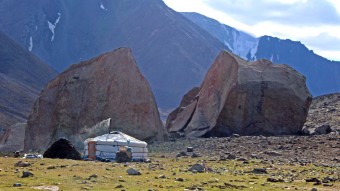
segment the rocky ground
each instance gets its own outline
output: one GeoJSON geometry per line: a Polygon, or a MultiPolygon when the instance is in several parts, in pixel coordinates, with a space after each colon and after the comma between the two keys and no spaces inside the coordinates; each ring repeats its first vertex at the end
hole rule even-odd
{"type": "Polygon", "coordinates": [[[315,128],[324,125],[328,125],[335,131],[339,131],[340,133],[340,93],[333,93],[335,94],[330,94],[317,97],[314,98],[310,107],[307,119],[305,126],[309,128],[315,128]]]}
{"type": "Polygon", "coordinates": [[[149,144],[150,154],[150,162],[134,162],[126,163],[82,161],[59,159],[25,159],[6,157],[0,158],[0,190],[37,190],[43,188],[49,190],[149,190],[153,191],[160,190],[265,190],[305,190],[309,191],[328,190],[336,191],[340,190],[340,135],[334,132],[326,135],[308,136],[286,136],[278,137],[250,136],[222,138],[189,139],[149,144]]]}
{"type": "Polygon", "coordinates": [[[2,156],[0,160],[0,190],[71,190],[161,190],[296,190],[330,190],[335,191],[340,190],[340,136],[336,131],[326,135],[266,137],[262,136],[237,136],[222,138],[181,139],[165,142],[157,142],[149,145],[150,162],[116,163],[111,163],[57,159],[26,159],[6,157],[2,156]]]}
{"type": "Polygon", "coordinates": [[[303,165],[312,163],[312,164],[324,166],[333,166],[340,167],[340,134],[333,132],[327,135],[309,136],[283,136],[275,137],[253,136],[246,136],[221,138],[189,139],[178,139],[173,141],[154,144],[150,145],[151,152],[158,153],[164,153],[165,156],[170,157],[174,157],[179,153],[186,150],[187,147],[193,147],[193,153],[210,158],[208,159],[214,161],[222,160],[229,157],[242,160],[245,159],[259,159],[269,163],[274,162],[281,162],[287,164],[298,164],[303,165]]]}
{"type": "Polygon", "coordinates": [[[340,93],[335,93],[316,97],[314,98],[310,107],[305,127],[312,129],[325,125],[329,125],[333,132],[329,134],[316,136],[277,136],[273,137],[257,136],[241,136],[221,138],[193,139],[178,139],[168,142],[151,145],[150,150],[160,153],[163,152],[175,156],[178,152],[183,151],[189,146],[194,148],[195,152],[209,157],[213,160],[217,160],[233,155],[237,158],[243,158],[252,159],[250,158],[262,159],[266,161],[280,161],[286,163],[298,163],[302,164],[311,163],[328,166],[331,165],[340,165],[340,93]]]}
{"type": "Polygon", "coordinates": [[[305,190],[310,191],[327,190],[336,191],[340,190],[340,144],[339,121],[339,93],[315,98],[312,104],[306,124],[309,129],[328,124],[334,132],[322,135],[296,136],[241,136],[235,135],[223,138],[213,138],[176,139],[165,142],[156,142],[149,145],[150,162],[143,162],[121,163],[84,161],[57,159],[25,159],[0,156],[0,190],[82,190],[177,190],[305,190]]]}

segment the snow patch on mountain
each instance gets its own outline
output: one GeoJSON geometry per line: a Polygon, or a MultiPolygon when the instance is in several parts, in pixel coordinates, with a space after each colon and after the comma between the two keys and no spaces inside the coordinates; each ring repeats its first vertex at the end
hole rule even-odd
{"type": "Polygon", "coordinates": [[[237,31],[239,33],[234,33],[237,34],[234,38],[233,52],[243,58],[246,59],[247,55],[252,48],[257,47],[258,41],[257,39],[245,33],[237,31]]]}
{"type": "Polygon", "coordinates": [[[50,29],[52,33],[51,42],[54,40],[55,34],[55,29],[60,20],[61,16],[61,13],[58,12],[57,15],[58,13],[58,17],[54,23],[49,22],[51,21],[47,21],[48,23],[49,29],[50,29]]]}
{"type": "Polygon", "coordinates": [[[48,23],[49,29],[50,29],[52,33],[51,42],[54,40],[54,34],[55,24],[54,26],[51,22],[47,21],[48,23]]]}
{"type": "Polygon", "coordinates": [[[33,48],[33,40],[32,36],[30,36],[29,43],[28,51],[29,50],[31,52],[33,48]]]}
{"type": "Polygon", "coordinates": [[[271,54],[270,61],[273,62],[273,54],[271,54]]]}
{"type": "Polygon", "coordinates": [[[232,51],[233,51],[233,49],[226,40],[225,42],[224,40],[224,44],[232,51]]]}
{"type": "Polygon", "coordinates": [[[61,13],[58,12],[58,17],[55,22],[55,26],[58,24],[61,17],[61,13]]]}
{"type": "Polygon", "coordinates": [[[256,55],[258,47],[258,42],[259,44],[258,40],[254,47],[250,49],[250,57],[251,55],[250,60],[254,61],[257,60],[256,55]]]}
{"type": "Polygon", "coordinates": [[[247,55],[252,48],[256,47],[257,42],[258,44],[258,39],[244,32],[235,29],[218,21],[199,14],[197,13],[182,13],[182,14],[216,38],[221,42],[223,42],[226,47],[235,54],[245,59],[247,59],[247,55]]]}
{"type": "Polygon", "coordinates": [[[104,10],[107,11],[107,10],[103,4],[102,1],[100,7],[103,11],[104,10]]]}

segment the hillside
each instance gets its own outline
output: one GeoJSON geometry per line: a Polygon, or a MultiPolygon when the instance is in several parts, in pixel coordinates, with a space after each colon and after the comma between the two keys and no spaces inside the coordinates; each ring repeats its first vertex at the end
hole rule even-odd
{"type": "Polygon", "coordinates": [[[160,0],[122,0],[118,1],[100,0],[85,1],[79,0],[62,0],[58,1],[52,0],[41,1],[33,0],[22,1],[18,0],[1,0],[0,5],[0,11],[3,15],[0,19],[0,28],[20,44],[30,50],[59,71],[62,71],[70,65],[96,56],[102,53],[121,47],[130,47],[142,72],[149,82],[154,93],[159,107],[164,109],[175,107],[184,93],[190,88],[199,84],[204,76],[213,59],[221,49],[228,49],[221,43],[207,32],[199,27],[183,16],[168,7],[160,0]]]}
{"type": "Polygon", "coordinates": [[[43,62],[31,53],[20,46],[3,33],[0,31],[0,106],[0,136],[10,126],[16,123],[23,122],[26,120],[30,112],[34,102],[41,90],[47,82],[55,76],[56,72],[48,65],[43,62]]]}

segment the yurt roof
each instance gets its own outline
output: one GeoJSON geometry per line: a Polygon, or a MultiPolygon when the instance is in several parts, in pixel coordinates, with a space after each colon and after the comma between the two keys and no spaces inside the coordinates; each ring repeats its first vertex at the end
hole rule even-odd
{"type": "Polygon", "coordinates": [[[119,131],[112,131],[110,133],[95,137],[96,138],[89,138],[84,141],[87,142],[93,141],[100,142],[104,142],[121,143],[129,142],[132,143],[136,143],[142,145],[146,147],[147,145],[147,143],[143,141],[137,139],[133,137],[119,131]]]}

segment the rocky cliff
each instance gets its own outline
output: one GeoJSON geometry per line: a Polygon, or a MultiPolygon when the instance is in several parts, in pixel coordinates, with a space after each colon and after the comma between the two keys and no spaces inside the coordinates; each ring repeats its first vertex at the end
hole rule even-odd
{"type": "Polygon", "coordinates": [[[97,133],[106,133],[112,130],[118,130],[142,140],[150,141],[163,139],[164,132],[162,124],[160,120],[155,100],[149,85],[140,72],[129,48],[121,48],[111,52],[106,53],[90,60],[73,65],[48,84],[36,102],[27,124],[27,128],[25,136],[25,150],[44,150],[51,144],[58,139],[62,137],[69,139],[78,149],[82,149],[83,145],[84,137],[89,137],[98,136],[91,134],[90,128],[99,122],[106,119],[111,118],[111,124],[109,129],[103,129],[97,133]]]}
{"type": "Polygon", "coordinates": [[[276,65],[267,60],[261,60],[254,62],[247,62],[239,57],[225,51],[222,51],[216,59],[212,66],[209,70],[197,94],[186,107],[181,109],[177,114],[175,119],[170,123],[170,132],[184,133],[186,137],[219,136],[229,136],[235,133],[243,135],[271,135],[294,134],[298,133],[302,128],[307,116],[309,106],[311,102],[311,96],[305,84],[305,77],[293,69],[286,65],[276,65]]]}

